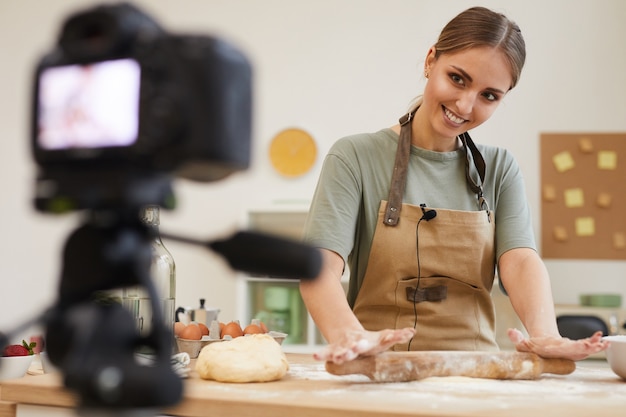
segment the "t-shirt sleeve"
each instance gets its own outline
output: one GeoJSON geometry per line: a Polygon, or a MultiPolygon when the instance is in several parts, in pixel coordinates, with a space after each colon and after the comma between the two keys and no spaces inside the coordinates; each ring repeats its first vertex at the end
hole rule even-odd
{"type": "Polygon", "coordinates": [[[325,158],[304,229],[304,241],[314,246],[331,250],[337,252],[347,264],[348,257],[352,250],[358,217],[355,213],[359,213],[359,208],[361,201],[362,186],[360,182],[360,175],[357,175],[358,168],[356,164],[352,162],[355,158],[350,158],[350,153],[353,149],[348,142],[339,140],[331,149],[325,158]]]}
{"type": "Polygon", "coordinates": [[[495,208],[496,234],[496,259],[509,250],[522,247],[537,250],[532,225],[532,218],[526,193],[524,178],[517,162],[510,152],[501,150],[505,154],[499,165],[500,170],[497,194],[497,204],[495,208]]]}

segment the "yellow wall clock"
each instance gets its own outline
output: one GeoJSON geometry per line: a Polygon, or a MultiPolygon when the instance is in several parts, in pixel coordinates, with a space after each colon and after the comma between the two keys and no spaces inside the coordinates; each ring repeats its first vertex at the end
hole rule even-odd
{"type": "Polygon", "coordinates": [[[269,150],[269,156],[272,166],[281,174],[288,177],[296,177],[304,174],[312,168],[315,162],[317,154],[317,148],[314,138],[303,130],[295,128],[290,128],[280,132],[272,139],[269,150]]]}

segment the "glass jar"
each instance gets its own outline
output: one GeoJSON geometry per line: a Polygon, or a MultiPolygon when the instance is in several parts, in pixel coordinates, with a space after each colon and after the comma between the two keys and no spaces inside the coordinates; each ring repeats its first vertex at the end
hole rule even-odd
{"type": "MultiPolygon", "coordinates": [[[[164,323],[172,333],[175,319],[175,300],[176,280],[175,263],[171,254],[164,245],[159,234],[160,216],[159,206],[151,205],[143,208],[140,213],[140,218],[145,224],[154,229],[152,244],[152,261],[150,270],[152,281],[160,298],[160,302],[164,323]]],[[[149,296],[143,287],[135,286],[123,288],[123,304],[131,313],[135,320],[140,334],[146,335],[150,332],[152,325],[152,310],[149,296]]]]}

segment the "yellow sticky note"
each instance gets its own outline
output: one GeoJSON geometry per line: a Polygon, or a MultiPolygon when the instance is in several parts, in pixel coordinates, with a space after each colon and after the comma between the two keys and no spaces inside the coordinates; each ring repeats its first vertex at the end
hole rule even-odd
{"type": "Polygon", "coordinates": [[[617,166],[617,153],[614,151],[599,151],[598,154],[598,161],[597,159],[598,168],[604,170],[615,170],[617,166]]]}
{"type": "Polygon", "coordinates": [[[588,236],[593,236],[595,233],[595,221],[593,217],[580,217],[575,219],[575,223],[576,235],[581,237],[588,236]]]}
{"type": "Polygon", "coordinates": [[[574,168],[575,164],[573,159],[569,151],[563,151],[553,156],[553,162],[558,172],[563,172],[568,170],[574,168]]]}
{"type": "Polygon", "coordinates": [[[582,188],[574,188],[572,189],[568,189],[564,191],[565,203],[566,207],[571,208],[578,207],[582,207],[584,204],[584,194],[582,188]]]}

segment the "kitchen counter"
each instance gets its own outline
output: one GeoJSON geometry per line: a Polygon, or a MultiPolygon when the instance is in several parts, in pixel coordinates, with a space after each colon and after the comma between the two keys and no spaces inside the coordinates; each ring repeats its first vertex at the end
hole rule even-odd
{"type": "MultiPolygon", "coordinates": [[[[580,361],[575,372],[567,376],[545,375],[538,381],[505,381],[457,377],[430,378],[419,381],[400,383],[375,383],[360,375],[336,376],[326,373],[323,363],[313,361],[310,355],[287,354],[290,365],[289,373],[278,382],[238,384],[200,380],[193,371],[185,383],[184,401],[163,414],[189,417],[292,416],[356,417],[393,416],[508,416],[549,415],[553,417],[589,416],[599,413],[604,417],[623,416],[626,408],[626,383],[607,367],[580,361]]],[[[34,415],[56,408],[71,409],[76,403],[76,397],[61,387],[61,377],[57,374],[27,375],[22,379],[1,382],[0,399],[7,404],[16,403],[17,417],[34,415]]]]}
{"type": "Polygon", "coordinates": [[[15,416],[16,410],[16,404],[10,402],[0,401],[0,417],[11,417],[15,416]]]}

